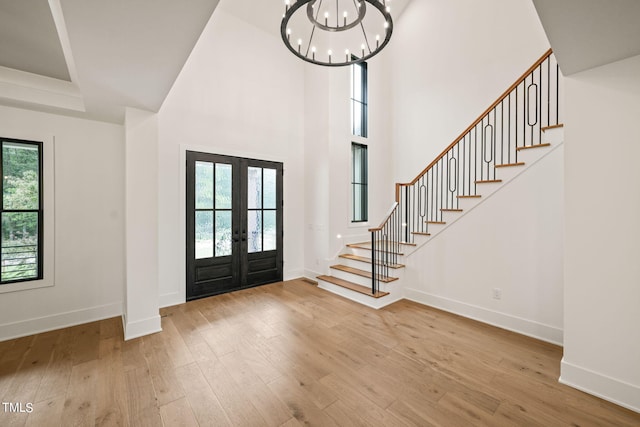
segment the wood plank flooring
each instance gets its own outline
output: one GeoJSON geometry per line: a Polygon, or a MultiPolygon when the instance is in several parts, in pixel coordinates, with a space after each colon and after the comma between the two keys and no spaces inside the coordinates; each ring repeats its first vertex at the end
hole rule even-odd
{"type": "Polygon", "coordinates": [[[0,426],[288,426],[308,425],[331,426],[640,426],[640,415],[558,383],[561,348],[404,300],[378,311],[347,301],[299,279],[200,300],[162,310],[163,332],[123,343],[121,320],[116,318],[0,343],[0,397],[3,402],[33,403],[32,413],[6,413],[0,406],[0,426]]]}

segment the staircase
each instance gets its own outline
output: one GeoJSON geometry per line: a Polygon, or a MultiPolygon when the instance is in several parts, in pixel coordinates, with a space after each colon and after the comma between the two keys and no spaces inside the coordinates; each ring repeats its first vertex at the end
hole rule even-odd
{"type": "Polygon", "coordinates": [[[369,241],[347,244],[334,265],[330,266],[331,274],[317,277],[320,287],[375,308],[379,308],[403,298],[401,279],[406,258],[476,207],[498,190],[563,143],[563,126],[560,120],[560,71],[550,49],[537,61],[410,183],[396,183],[395,200],[379,227],[369,229],[371,236],[369,241]]]}

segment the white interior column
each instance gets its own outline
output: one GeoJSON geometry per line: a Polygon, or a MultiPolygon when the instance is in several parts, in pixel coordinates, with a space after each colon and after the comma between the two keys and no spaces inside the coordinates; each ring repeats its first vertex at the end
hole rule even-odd
{"type": "Polygon", "coordinates": [[[158,163],[158,125],[157,114],[132,108],[126,108],[125,119],[125,153],[126,255],[126,265],[125,298],[123,310],[123,321],[126,340],[162,331],[159,312],[158,281],[158,163]]]}

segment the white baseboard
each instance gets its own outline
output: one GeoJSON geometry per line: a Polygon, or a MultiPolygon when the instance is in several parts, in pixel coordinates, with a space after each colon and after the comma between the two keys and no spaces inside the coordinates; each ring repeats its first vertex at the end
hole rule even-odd
{"type": "Polygon", "coordinates": [[[479,321],[485,323],[558,345],[562,346],[563,340],[563,330],[559,328],[543,324],[530,320],[494,311],[489,309],[442,297],[434,295],[415,289],[405,288],[405,298],[416,302],[479,321]]]}
{"type": "Polygon", "coordinates": [[[123,311],[123,302],[113,303],[89,308],[71,311],[35,318],[0,325],[0,341],[3,341],[58,329],[106,319],[121,316],[123,311]]]}
{"type": "Polygon", "coordinates": [[[285,281],[297,279],[303,276],[304,274],[304,270],[302,270],[298,269],[298,270],[285,271],[283,276],[283,280],[285,281]]]}
{"type": "Polygon", "coordinates": [[[125,341],[148,335],[162,331],[160,314],[148,318],[130,322],[128,319],[124,321],[124,336],[125,341]]]}
{"type": "Polygon", "coordinates": [[[312,270],[305,269],[302,275],[298,277],[304,277],[310,279],[314,281],[317,281],[317,276],[323,275],[325,273],[319,273],[312,270]]]}
{"type": "Polygon", "coordinates": [[[186,302],[183,296],[178,292],[171,292],[173,293],[161,294],[159,297],[159,307],[162,308],[182,304],[186,302]]]}
{"type": "Polygon", "coordinates": [[[561,362],[561,375],[559,382],[603,399],[636,412],[640,413],[640,386],[631,384],[625,382],[570,363],[563,358],[561,362]]]}

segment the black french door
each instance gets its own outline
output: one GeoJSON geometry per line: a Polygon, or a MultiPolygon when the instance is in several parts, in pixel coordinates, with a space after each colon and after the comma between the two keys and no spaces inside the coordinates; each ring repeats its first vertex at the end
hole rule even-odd
{"type": "Polygon", "coordinates": [[[282,163],[187,151],[186,226],[187,301],[194,299],[282,280],[283,274],[282,163]]]}

